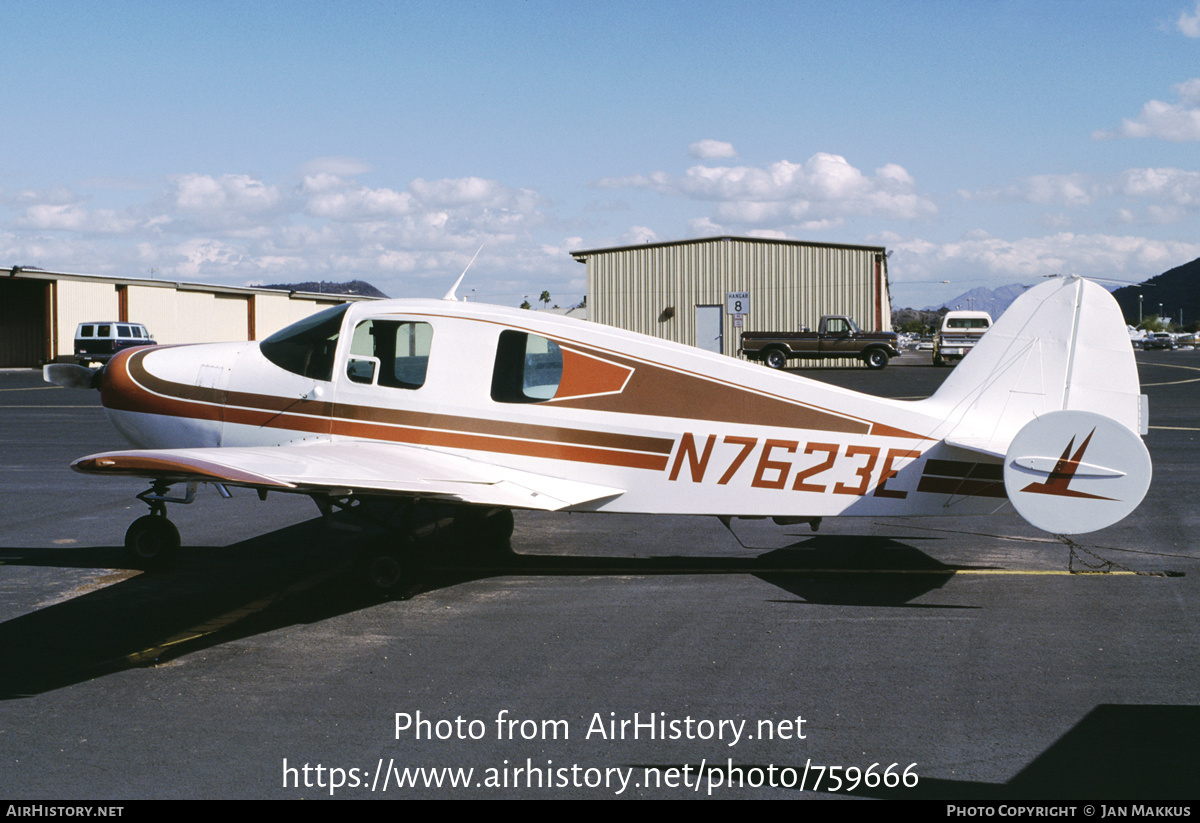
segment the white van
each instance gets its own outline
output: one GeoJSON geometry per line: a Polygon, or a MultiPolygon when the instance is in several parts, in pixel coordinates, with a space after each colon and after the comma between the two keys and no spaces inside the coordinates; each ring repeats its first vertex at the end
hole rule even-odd
{"type": "Polygon", "coordinates": [[[117,321],[80,322],[76,330],[74,344],[74,354],[78,364],[86,366],[92,361],[105,364],[120,351],[127,348],[157,344],[143,324],[117,321]]]}

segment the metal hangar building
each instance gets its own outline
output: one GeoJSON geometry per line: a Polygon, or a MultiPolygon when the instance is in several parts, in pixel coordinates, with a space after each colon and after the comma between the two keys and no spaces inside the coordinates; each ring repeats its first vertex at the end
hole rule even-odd
{"type": "Polygon", "coordinates": [[[574,258],[585,265],[590,320],[734,356],[738,353],[741,331],[794,331],[806,326],[816,330],[821,314],[847,314],[865,330],[891,331],[891,309],[887,273],[887,255],[884,247],[723,236],[718,237],[571,252],[574,258]]]}

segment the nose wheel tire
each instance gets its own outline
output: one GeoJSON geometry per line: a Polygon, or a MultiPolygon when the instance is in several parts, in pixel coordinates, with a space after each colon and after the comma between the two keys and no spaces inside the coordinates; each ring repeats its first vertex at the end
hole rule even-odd
{"type": "Polygon", "coordinates": [[[172,561],[177,556],[181,541],[177,527],[163,515],[146,515],[134,521],[126,532],[125,539],[126,552],[132,561],[147,568],[164,565],[172,561]]]}

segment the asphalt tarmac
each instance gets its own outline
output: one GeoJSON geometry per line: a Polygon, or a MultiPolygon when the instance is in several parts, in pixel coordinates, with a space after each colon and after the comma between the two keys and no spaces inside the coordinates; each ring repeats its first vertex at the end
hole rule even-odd
{"type": "MultiPolygon", "coordinates": [[[[84,477],[66,468],[78,456],[124,446],[91,392],[47,387],[35,371],[0,371],[0,798],[40,800],[170,798],[809,798],[830,796],[975,799],[1192,800],[1200,793],[1200,516],[1190,478],[1200,457],[1200,351],[1137,354],[1150,409],[1154,481],[1142,507],[1120,524],[1076,539],[1076,552],[1016,517],[826,519],[820,530],[735,520],[733,536],[714,518],[518,513],[511,555],[440,554],[401,596],[381,602],[358,587],[343,533],[325,528],[308,499],[235,490],[231,501],[205,489],[195,504],[170,508],[185,540],[180,565],[147,573],[129,566],[121,547],[124,530],[146,508],[134,498],[143,482],[84,477]]],[[[805,375],[897,398],[927,396],[949,372],[908,354],[883,371],[821,370],[805,375]]]]}

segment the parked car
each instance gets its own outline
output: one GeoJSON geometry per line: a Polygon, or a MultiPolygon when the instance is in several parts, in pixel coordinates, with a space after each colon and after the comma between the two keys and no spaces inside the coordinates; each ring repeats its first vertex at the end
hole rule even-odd
{"type": "Polygon", "coordinates": [[[1154,332],[1147,335],[1143,344],[1143,350],[1162,349],[1172,350],[1176,348],[1175,341],[1171,334],[1164,332],[1154,332]]]}
{"type": "Polygon", "coordinates": [[[127,348],[157,344],[143,324],[117,321],[82,322],[77,326],[74,343],[74,356],[79,364],[86,366],[91,362],[106,363],[119,352],[127,348]]]}

